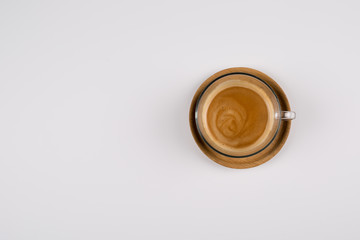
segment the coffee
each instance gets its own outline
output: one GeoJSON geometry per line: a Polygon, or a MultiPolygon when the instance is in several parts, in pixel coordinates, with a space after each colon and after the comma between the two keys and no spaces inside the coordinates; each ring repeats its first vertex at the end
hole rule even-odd
{"type": "Polygon", "coordinates": [[[207,142],[215,149],[223,153],[234,156],[242,156],[252,154],[260,150],[268,144],[277,128],[276,122],[274,118],[276,108],[271,90],[264,83],[257,79],[246,75],[232,75],[219,79],[209,86],[203,94],[198,104],[198,124],[200,131],[207,142]]]}

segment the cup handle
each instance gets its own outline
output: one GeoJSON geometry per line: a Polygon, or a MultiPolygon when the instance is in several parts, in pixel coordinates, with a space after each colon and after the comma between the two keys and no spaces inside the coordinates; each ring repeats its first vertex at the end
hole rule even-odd
{"type": "Polygon", "coordinates": [[[292,111],[280,111],[282,112],[278,112],[275,114],[275,118],[277,119],[288,120],[294,120],[296,117],[296,113],[292,111]]]}

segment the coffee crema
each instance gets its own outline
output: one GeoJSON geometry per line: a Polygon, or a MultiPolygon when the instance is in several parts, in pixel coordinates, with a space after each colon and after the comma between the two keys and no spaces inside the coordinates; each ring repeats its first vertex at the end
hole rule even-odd
{"type": "Polygon", "coordinates": [[[217,94],[210,104],[207,114],[207,120],[209,129],[216,141],[218,141],[235,148],[240,148],[247,147],[256,142],[264,132],[268,121],[268,114],[266,105],[264,101],[257,93],[250,89],[242,87],[230,87],[217,94]]]}
{"type": "Polygon", "coordinates": [[[274,118],[276,110],[274,104],[275,100],[271,98],[271,90],[263,83],[259,80],[247,75],[241,75],[239,76],[227,76],[222,78],[214,83],[205,91],[198,104],[198,124],[200,131],[207,142],[215,149],[223,153],[234,156],[240,156],[252,154],[260,150],[268,144],[276,130],[276,122],[274,118]]]}

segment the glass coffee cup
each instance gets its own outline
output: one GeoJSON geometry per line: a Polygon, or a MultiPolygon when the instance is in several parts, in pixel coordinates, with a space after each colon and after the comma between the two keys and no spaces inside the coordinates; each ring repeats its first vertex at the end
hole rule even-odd
{"type": "Polygon", "coordinates": [[[268,83],[256,76],[246,73],[228,73],[217,78],[210,82],[204,89],[197,100],[195,108],[195,120],[197,131],[204,142],[213,150],[225,156],[235,158],[243,158],[252,156],[258,154],[270,145],[277,135],[282,121],[286,121],[295,119],[295,112],[282,110],[280,105],[278,96],[268,83]]]}

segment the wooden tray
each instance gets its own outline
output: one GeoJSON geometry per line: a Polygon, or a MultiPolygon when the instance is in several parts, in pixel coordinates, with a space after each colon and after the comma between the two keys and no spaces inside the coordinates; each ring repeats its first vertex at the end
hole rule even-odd
{"type": "Polygon", "coordinates": [[[247,73],[255,76],[267,82],[275,92],[279,99],[282,111],[291,111],[288,100],[284,92],[276,82],[268,76],[261,72],[250,68],[238,67],[240,68],[229,68],[216,73],[203,82],[194,95],[190,108],[189,119],[191,131],[195,141],[201,150],[211,159],[221,165],[231,168],[235,168],[239,169],[255,167],[268,161],[278,153],[285,143],[290,131],[291,121],[282,121],[277,135],[271,144],[266,149],[255,155],[243,158],[234,158],[225,156],[214,151],[202,140],[197,130],[195,122],[195,108],[197,99],[206,86],[215,79],[223,75],[230,73],[247,73]]]}

